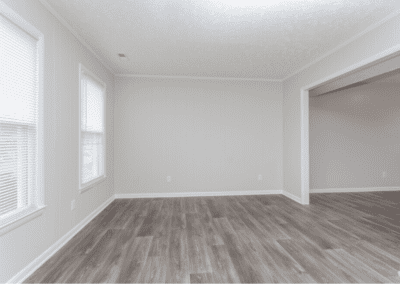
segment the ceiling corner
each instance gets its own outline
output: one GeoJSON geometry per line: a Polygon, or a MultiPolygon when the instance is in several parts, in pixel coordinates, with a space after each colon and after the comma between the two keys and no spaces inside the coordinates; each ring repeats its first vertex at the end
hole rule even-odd
{"type": "Polygon", "coordinates": [[[317,63],[332,54],[339,50],[348,45],[362,36],[375,29],[392,19],[399,15],[400,15],[400,9],[398,9],[393,12],[378,22],[371,25],[361,32],[327,52],[321,56],[302,67],[298,69],[289,75],[282,79],[282,83],[283,82],[287,80],[301,72],[311,66],[317,63]]]}
{"type": "Polygon", "coordinates": [[[93,49],[79,34],[59,13],[55,11],[55,9],[45,0],[39,0],[40,3],[54,16],[78,39],[80,43],[84,46],[98,59],[101,64],[115,76],[116,75],[116,71],[109,65],[105,59],[93,50],[93,49]]]}

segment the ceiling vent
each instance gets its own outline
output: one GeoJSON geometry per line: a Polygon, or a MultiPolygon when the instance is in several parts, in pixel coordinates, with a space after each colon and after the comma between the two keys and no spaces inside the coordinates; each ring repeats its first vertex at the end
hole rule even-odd
{"type": "Polygon", "coordinates": [[[127,61],[128,59],[128,58],[125,54],[119,53],[118,56],[121,61],[127,61]]]}

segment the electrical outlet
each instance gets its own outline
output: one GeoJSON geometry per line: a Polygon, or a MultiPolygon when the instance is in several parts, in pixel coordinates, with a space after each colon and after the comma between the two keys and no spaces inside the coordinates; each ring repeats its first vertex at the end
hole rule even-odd
{"type": "Polygon", "coordinates": [[[262,179],[262,175],[260,173],[258,176],[258,180],[261,181],[262,179]]]}
{"type": "Polygon", "coordinates": [[[167,176],[167,182],[171,182],[171,176],[167,176]]]}
{"type": "Polygon", "coordinates": [[[75,209],[75,200],[72,200],[71,203],[71,211],[75,209]]]}
{"type": "Polygon", "coordinates": [[[387,172],[383,171],[382,174],[382,178],[386,178],[387,176],[387,172]]]}

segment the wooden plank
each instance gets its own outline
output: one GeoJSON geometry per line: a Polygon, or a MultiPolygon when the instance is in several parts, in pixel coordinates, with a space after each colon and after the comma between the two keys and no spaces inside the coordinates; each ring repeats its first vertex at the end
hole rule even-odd
{"type": "Polygon", "coordinates": [[[197,206],[196,207],[197,200],[201,200],[200,199],[199,197],[183,197],[185,198],[181,198],[181,206],[183,213],[198,213],[197,206]]]}
{"type": "Polygon", "coordinates": [[[352,256],[343,249],[336,249],[334,250],[328,250],[327,252],[331,257],[336,266],[343,271],[345,271],[347,276],[347,280],[350,282],[375,283],[387,283],[391,281],[366,265],[352,256]]]}
{"type": "Polygon", "coordinates": [[[213,279],[212,273],[193,273],[191,274],[190,275],[190,283],[214,283],[215,281],[213,279]]]}
{"type": "Polygon", "coordinates": [[[196,213],[187,213],[186,215],[187,229],[186,227],[187,232],[188,248],[189,259],[190,267],[189,266],[190,273],[199,273],[212,272],[210,260],[208,254],[206,238],[204,233],[202,224],[196,213]]]}
{"type": "Polygon", "coordinates": [[[186,227],[186,215],[183,213],[180,214],[178,213],[172,215],[172,228],[175,229],[179,228],[180,229],[185,229],[186,227]]]}
{"type": "MultiPolygon", "coordinates": [[[[154,257],[163,257],[164,260],[168,256],[168,252],[172,227],[172,216],[169,214],[163,213],[164,207],[158,217],[158,222],[154,225],[153,230],[153,239],[151,247],[149,252],[149,256],[154,257]]],[[[166,207],[169,207],[167,202],[165,203],[166,207]]]]}
{"type": "Polygon", "coordinates": [[[400,283],[400,276],[390,276],[392,277],[388,277],[390,283],[400,283]]]}
{"type": "Polygon", "coordinates": [[[187,234],[186,230],[179,229],[175,229],[171,231],[170,243],[169,248],[169,256],[168,267],[166,277],[166,283],[187,283],[190,281],[189,264],[188,247],[187,238],[187,234]]]}
{"type": "Polygon", "coordinates": [[[254,234],[259,238],[263,238],[274,239],[274,238],[261,223],[257,220],[250,214],[248,212],[242,205],[237,202],[232,202],[228,205],[234,210],[236,214],[253,234],[254,234]]]}
{"type": "Polygon", "coordinates": [[[98,268],[104,266],[107,256],[111,253],[115,242],[115,238],[119,232],[119,230],[109,229],[108,230],[92,250],[84,257],[79,266],[78,265],[71,275],[66,275],[57,280],[60,282],[91,282],[98,271],[98,268]]]}
{"type": "Polygon", "coordinates": [[[225,204],[224,200],[219,197],[206,197],[205,200],[208,207],[212,216],[212,218],[220,218],[225,217],[225,208],[226,204],[225,204]]]}
{"type": "Polygon", "coordinates": [[[347,278],[342,271],[338,270],[328,257],[326,253],[316,246],[306,242],[298,242],[291,240],[278,240],[277,242],[281,245],[296,262],[316,281],[320,283],[333,282],[348,282],[347,278]]]}
{"type": "Polygon", "coordinates": [[[145,237],[136,237],[132,243],[128,247],[125,251],[121,261],[122,265],[116,282],[123,283],[137,282],[141,272],[146,262],[151,243],[153,236],[147,236],[145,237]]]}
{"type": "Polygon", "coordinates": [[[270,282],[268,271],[266,271],[264,266],[262,265],[261,260],[244,245],[236,234],[226,218],[219,218],[215,219],[218,230],[223,239],[231,260],[240,279],[241,283],[247,283],[251,282],[255,283],[266,282],[270,282]]]}
{"type": "Polygon", "coordinates": [[[209,247],[209,254],[212,267],[212,272],[213,278],[216,283],[236,283],[240,282],[240,278],[230,257],[227,247],[224,245],[215,245],[209,247]]]}
{"type": "Polygon", "coordinates": [[[123,213],[127,208],[129,205],[129,200],[125,199],[121,200],[116,201],[115,206],[111,208],[111,210],[99,221],[98,226],[107,229],[111,229],[111,227],[114,223],[114,221],[118,219],[123,213]]]}
{"type": "Polygon", "coordinates": [[[215,245],[220,245],[224,244],[222,239],[219,235],[215,227],[211,213],[204,198],[198,198],[197,201],[196,205],[198,210],[198,214],[197,214],[203,227],[204,235],[205,233],[206,241],[208,246],[215,245]]]}
{"type": "Polygon", "coordinates": [[[275,224],[271,221],[269,219],[264,213],[263,211],[258,209],[253,205],[256,202],[246,203],[240,202],[242,203],[240,203],[247,212],[263,227],[263,231],[267,233],[265,235],[264,233],[264,238],[273,239],[277,240],[278,239],[289,239],[290,237],[275,224]]]}
{"type": "Polygon", "coordinates": [[[129,201],[126,207],[120,209],[121,213],[116,215],[111,222],[108,227],[110,228],[117,229],[126,229],[126,226],[129,220],[136,214],[138,214],[138,211],[140,208],[141,201],[137,199],[133,199],[131,200],[127,200],[129,201]]]}
{"type": "Polygon", "coordinates": [[[157,256],[155,257],[148,257],[145,264],[142,269],[138,278],[138,283],[164,283],[166,279],[167,270],[167,266],[166,263],[167,259],[163,257],[157,256]]]}
{"type": "Polygon", "coordinates": [[[152,236],[158,224],[161,220],[159,215],[161,211],[163,200],[157,200],[151,202],[149,210],[147,215],[143,222],[141,227],[138,233],[138,237],[152,236]]]}

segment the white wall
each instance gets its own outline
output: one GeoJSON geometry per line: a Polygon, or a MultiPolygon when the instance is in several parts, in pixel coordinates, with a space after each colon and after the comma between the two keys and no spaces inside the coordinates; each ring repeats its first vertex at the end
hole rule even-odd
{"type": "Polygon", "coordinates": [[[310,113],[309,117],[310,123],[310,189],[350,188],[395,187],[400,185],[400,84],[384,83],[375,83],[349,89],[325,95],[310,98],[310,113]],[[382,172],[387,173],[384,178],[382,172]]]}
{"type": "Polygon", "coordinates": [[[373,56],[400,44],[400,16],[397,16],[384,24],[360,37],[354,41],[323,59],[284,81],[283,86],[284,100],[283,98],[284,142],[283,155],[284,189],[288,192],[298,197],[301,196],[301,103],[301,88],[313,83],[373,56]]]}
{"type": "Polygon", "coordinates": [[[282,190],[282,90],[281,83],[267,82],[217,80],[133,78],[116,77],[115,118],[115,189],[117,194],[138,193],[201,192],[220,191],[282,190]],[[165,182],[167,175],[172,177],[172,183],[165,182]],[[260,173],[263,177],[262,181],[256,180],[260,173]]]}
{"type": "Polygon", "coordinates": [[[45,202],[47,206],[43,215],[0,237],[0,283],[6,282],[47,249],[106,200],[113,194],[113,104],[114,82],[113,75],[99,63],[93,55],[54,17],[37,1],[15,0],[3,0],[5,4],[33,25],[44,34],[45,46],[44,87],[44,120],[45,128],[44,139],[45,156],[44,160],[45,166],[45,202]],[[82,194],[78,193],[78,133],[79,129],[78,112],[79,95],[78,76],[78,64],[81,62],[107,84],[107,122],[107,180],[94,188],[82,194]],[[71,212],[70,207],[71,199],[76,199],[76,209],[71,212]]]}

